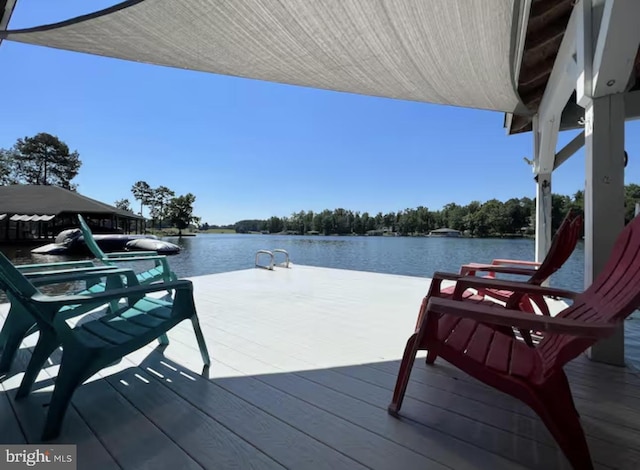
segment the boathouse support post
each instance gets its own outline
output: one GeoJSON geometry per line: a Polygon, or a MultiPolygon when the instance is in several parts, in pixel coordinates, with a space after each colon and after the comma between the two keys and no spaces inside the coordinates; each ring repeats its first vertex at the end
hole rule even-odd
{"type": "MultiPolygon", "coordinates": [[[[552,214],[551,171],[538,171],[535,177],[536,183],[535,245],[535,261],[540,262],[545,258],[551,244],[552,214]]],[[[541,127],[541,122],[539,116],[535,115],[533,121],[534,149],[534,171],[546,168],[546,162],[549,160],[550,154],[555,156],[553,140],[553,136],[545,136],[545,132],[553,132],[554,126],[541,127]]]]}
{"type": "MultiPolygon", "coordinates": [[[[536,180],[536,206],[535,229],[535,261],[540,262],[544,259],[550,246],[551,238],[551,214],[552,208],[551,199],[551,171],[544,173],[538,173],[535,178],[536,180]]],[[[538,116],[534,116],[533,124],[534,146],[534,162],[539,162],[543,159],[541,143],[540,123],[538,116]]]]}
{"type": "Polygon", "coordinates": [[[551,242],[551,231],[552,225],[551,221],[552,211],[551,180],[551,173],[546,173],[537,175],[536,196],[536,211],[535,240],[535,260],[540,263],[545,257],[549,249],[551,242]]]}
{"type": "MultiPolygon", "coordinates": [[[[640,41],[640,31],[636,24],[640,11],[640,2],[629,0],[580,0],[576,8],[579,12],[576,34],[576,57],[579,75],[576,85],[576,101],[585,108],[585,162],[586,166],[585,197],[585,288],[589,286],[604,267],[619,233],[624,226],[624,164],[625,96],[640,41]]],[[[624,325],[612,337],[596,344],[589,350],[588,355],[592,360],[617,365],[624,365],[624,325]]]]}
{"type": "MultiPolygon", "coordinates": [[[[585,218],[585,289],[589,286],[604,267],[617,237],[624,226],[624,95],[617,94],[593,99],[585,110],[585,150],[586,178],[584,202],[585,218]]],[[[612,338],[599,342],[590,349],[589,357],[598,361],[616,365],[624,365],[624,329],[622,326],[612,338]]]]}

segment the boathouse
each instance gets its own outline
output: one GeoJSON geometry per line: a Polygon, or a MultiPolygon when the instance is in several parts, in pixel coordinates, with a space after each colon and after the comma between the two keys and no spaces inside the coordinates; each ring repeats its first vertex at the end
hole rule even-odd
{"type": "Polygon", "coordinates": [[[451,238],[459,237],[461,236],[461,232],[457,230],[449,228],[442,228],[431,231],[429,234],[430,237],[453,237],[451,238]]]}
{"type": "Polygon", "coordinates": [[[92,228],[99,228],[101,232],[110,231],[121,231],[125,233],[138,232],[144,228],[144,218],[135,214],[57,186],[43,185],[10,185],[0,187],[0,241],[8,242],[51,239],[64,229],[77,226],[76,214],[81,214],[89,221],[92,228]]]}
{"type": "MultiPolygon", "coordinates": [[[[465,374],[442,359],[433,368],[416,361],[405,406],[408,419],[397,420],[384,412],[393,390],[405,336],[414,330],[417,306],[430,285],[422,278],[303,266],[292,269],[266,270],[250,269],[193,278],[203,334],[215,347],[214,365],[204,368],[191,331],[181,326],[172,330],[170,347],[147,347],[122,359],[76,392],[60,441],[77,444],[78,460],[84,467],[117,468],[455,468],[460,469],[569,468],[569,464],[530,409],[465,374]]],[[[532,177],[536,187],[536,260],[543,260],[551,245],[553,172],[584,146],[585,192],[584,286],[588,286],[604,268],[616,238],[624,226],[625,120],[640,118],[640,3],[636,0],[378,0],[304,1],[128,0],[97,12],[51,25],[6,31],[15,0],[0,0],[0,39],[185,69],[338,91],[504,112],[507,133],[532,132],[532,177]],[[558,148],[560,130],[583,129],[566,147],[558,148]]],[[[636,468],[639,457],[638,373],[625,365],[622,323],[614,335],[597,343],[587,354],[568,363],[554,385],[572,383],[576,397],[560,402],[550,387],[548,395],[558,413],[580,414],[597,468],[636,468]]],[[[22,404],[14,399],[22,370],[16,369],[2,383],[2,441],[16,443],[37,442],[43,411],[50,402],[48,389],[59,365],[55,361],[41,374],[41,389],[22,404]]],[[[513,361],[524,349],[507,340],[486,352],[486,369],[507,370],[517,378],[541,370],[542,362],[513,361]]],[[[484,348],[497,334],[476,335],[477,344],[468,341],[473,332],[462,323],[454,342],[484,348]]],[[[554,421],[565,448],[571,448],[576,429],[583,430],[576,421],[554,421]]],[[[583,460],[573,468],[593,468],[588,449],[574,451],[583,460]]],[[[562,357],[562,343],[554,343],[548,354],[562,357]]],[[[631,285],[610,283],[608,291],[622,292],[631,285]]],[[[31,353],[23,347],[20,366],[26,364],[31,353]]],[[[590,322],[582,334],[593,334],[590,322]]]]}

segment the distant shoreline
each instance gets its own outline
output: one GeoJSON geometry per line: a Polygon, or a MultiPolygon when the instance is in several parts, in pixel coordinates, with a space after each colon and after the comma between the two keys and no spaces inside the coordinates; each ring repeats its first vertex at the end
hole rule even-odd
{"type": "Polygon", "coordinates": [[[519,234],[494,234],[483,236],[462,235],[458,237],[450,236],[431,236],[428,234],[416,234],[402,235],[396,232],[392,234],[371,235],[365,234],[340,234],[304,233],[306,234],[282,232],[273,233],[253,231],[247,232],[238,232],[231,230],[224,231],[222,229],[215,231],[211,230],[198,232],[201,233],[220,233],[244,235],[291,236],[318,237],[365,237],[388,238],[416,238],[461,239],[534,239],[535,235],[519,234]]]}

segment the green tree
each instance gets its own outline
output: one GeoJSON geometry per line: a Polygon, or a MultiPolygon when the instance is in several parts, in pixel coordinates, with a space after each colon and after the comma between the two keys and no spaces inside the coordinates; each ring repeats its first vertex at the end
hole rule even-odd
{"type": "Polygon", "coordinates": [[[562,221],[572,206],[572,200],[569,196],[565,195],[556,194],[552,194],[552,233],[554,233],[559,227],[562,221]]]}
{"type": "Polygon", "coordinates": [[[529,221],[529,217],[530,213],[526,212],[531,209],[520,199],[512,198],[505,202],[504,207],[505,214],[507,218],[507,232],[512,234],[521,233],[522,229],[526,227],[529,221]]]}
{"type": "Polygon", "coordinates": [[[179,230],[179,237],[182,233],[182,230],[187,228],[192,223],[199,221],[199,218],[193,215],[193,205],[196,198],[191,192],[185,195],[172,198],[169,202],[167,207],[168,217],[171,221],[179,230]]]}
{"type": "Polygon", "coordinates": [[[130,202],[128,199],[122,199],[115,201],[115,203],[114,204],[116,208],[127,211],[132,212],[133,212],[130,202]]]}
{"type": "Polygon", "coordinates": [[[17,181],[15,175],[15,165],[14,152],[10,150],[0,149],[0,185],[8,185],[15,184],[17,181]]]}
{"type": "Polygon", "coordinates": [[[153,194],[152,190],[148,183],[144,181],[138,181],[132,186],[131,190],[133,195],[136,200],[140,201],[140,215],[143,216],[143,207],[151,203],[153,194]]]}
{"type": "Polygon", "coordinates": [[[304,215],[303,219],[304,225],[304,232],[302,233],[306,233],[309,231],[313,230],[313,222],[315,215],[313,211],[307,211],[304,215]]]}
{"type": "Polygon", "coordinates": [[[268,221],[268,226],[267,230],[271,233],[278,233],[283,231],[284,229],[284,225],[282,220],[278,217],[272,216],[268,221]]]}
{"type": "Polygon", "coordinates": [[[34,136],[18,139],[11,152],[15,180],[21,183],[36,185],[53,185],[75,190],[76,186],[70,182],[78,173],[81,166],[81,162],[77,151],[70,152],[68,145],[55,136],[47,133],[39,133],[34,136]]]}
{"type": "Polygon", "coordinates": [[[632,183],[625,186],[625,223],[630,222],[635,216],[635,204],[640,202],[640,186],[636,184],[632,183]]]}
{"type": "Polygon", "coordinates": [[[151,190],[151,204],[152,208],[151,215],[154,220],[159,220],[160,228],[162,227],[164,220],[167,216],[167,207],[169,202],[175,195],[174,191],[165,186],[159,186],[159,187],[151,190]]]}
{"type": "Polygon", "coordinates": [[[264,225],[265,221],[254,219],[249,220],[242,220],[235,223],[232,227],[235,231],[239,233],[243,233],[254,232],[263,230],[264,225]]]}

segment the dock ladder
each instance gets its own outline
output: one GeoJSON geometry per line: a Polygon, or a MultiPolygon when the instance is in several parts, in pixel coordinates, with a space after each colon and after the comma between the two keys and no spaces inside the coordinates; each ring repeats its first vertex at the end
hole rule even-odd
{"type": "Polygon", "coordinates": [[[275,249],[273,250],[257,250],[255,258],[255,267],[263,269],[272,270],[276,267],[286,268],[290,268],[290,259],[289,255],[287,251],[283,249],[275,249]],[[277,255],[284,255],[284,261],[277,263],[276,258],[277,255]],[[266,256],[268,260],[268,264],[261,264],[260,259],[265,257],[266,256]]]}

